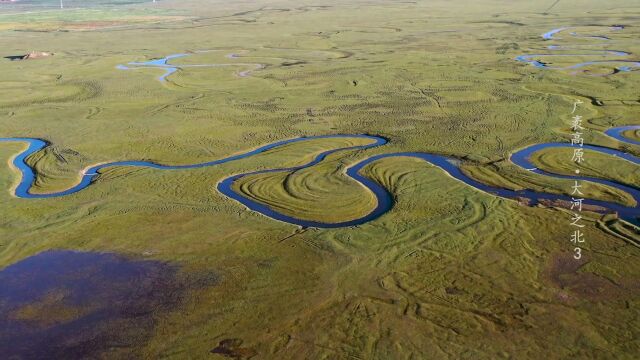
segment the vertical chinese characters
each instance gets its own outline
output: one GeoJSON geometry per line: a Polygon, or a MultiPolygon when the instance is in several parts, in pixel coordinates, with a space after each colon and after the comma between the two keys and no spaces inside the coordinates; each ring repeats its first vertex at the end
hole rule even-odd
{"type": "MultiPolygon", "coordinates": [[[[573,212],[570,221],[570,225],[573,229],[570,240],[574,245],[574,259],[579,260],[582,256],[582,251],[581,244],[585,242],[585,236],[581,229],[585,226],[581,221],[582,204],[584,200],[582,190],[581,192],[582,185],[579,180],[574,180],[571,195],[572,196],[571,209],[573,212]]],[[[572,118],[571,128],[572,132],[571,141],[571,145],[574,147],[572,156],[572,160],[577,166],[584,162],[584,142],[582,130],[584,130],[582,123],[582,116],[578,115],[574,115],[572,118]]],[[[578,106],[584,102],[579,100],[574,103],[572,114],[575,114],[578,109],[578,106]]],[[[577,167],[575,173],[579,175],[580,171],[577,167]]]]}

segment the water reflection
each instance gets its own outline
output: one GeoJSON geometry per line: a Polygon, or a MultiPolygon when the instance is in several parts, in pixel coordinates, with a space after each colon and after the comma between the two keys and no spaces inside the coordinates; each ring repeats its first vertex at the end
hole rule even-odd
{"type": "Polygon", "coordinates": [[[55,250],[43,252],[7,267],[0,272],[0,352],[3,358],[70,358],[87,357],[101,353],[124,354],[148,340],[152,333],[157,316],[176,307],[182,299],[187,286],[184,281],[178,281],[178,267],[159,261],[129,259],[115,254],[55,250]]]}

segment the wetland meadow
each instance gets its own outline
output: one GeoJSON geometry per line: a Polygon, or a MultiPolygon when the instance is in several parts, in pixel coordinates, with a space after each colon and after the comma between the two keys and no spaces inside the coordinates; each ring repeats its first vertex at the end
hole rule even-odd
{"type": "Polygon", "coordinates": [[[103,0],[0,0],[0,265],[0,358],[18,359],[637,359],[640,349],[640,3],[630,0],[505,1],[259,0],[103,0]]]}

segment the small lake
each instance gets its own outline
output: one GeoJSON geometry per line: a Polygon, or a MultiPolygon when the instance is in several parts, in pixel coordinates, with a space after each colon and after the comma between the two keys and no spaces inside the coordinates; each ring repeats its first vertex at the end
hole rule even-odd
{"type": "Polygon", "coordinates": [[[179,281],[177,267],[160,261],[131,259],[117,254],[60,250],[51,250],[32,256],[0,270],[0,354],[6,359],[90,358],[114,348],[125,351],[145,343],[153,333],[157,314],[167,313],[179,306],[186,289],[184,284],[179,281]]]}

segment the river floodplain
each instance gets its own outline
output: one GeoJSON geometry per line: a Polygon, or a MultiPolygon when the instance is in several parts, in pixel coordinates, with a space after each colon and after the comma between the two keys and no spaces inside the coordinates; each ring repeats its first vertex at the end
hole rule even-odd
{"type": "Polygon", "coordinates": [[[640,267],[637,217],[640,146],[637,57],[640,52],[637,1],[500,1],[454,2],[442,0],[406,2],[261,0],[63,1],[26,0],[0,4],[0,43],[2,68],[0,103],[0,245],[0,324],[14,354],[102,358],[376,359],[411,358],[635,358],[639,348],[637,330],[640,267]],[[575,261],[570,250],[571,185],[580,178],[585,195],[583,258],[575,261]],[[577,166],[571,161],[572,109],[580,101],[586,162],[577,166]]]}

